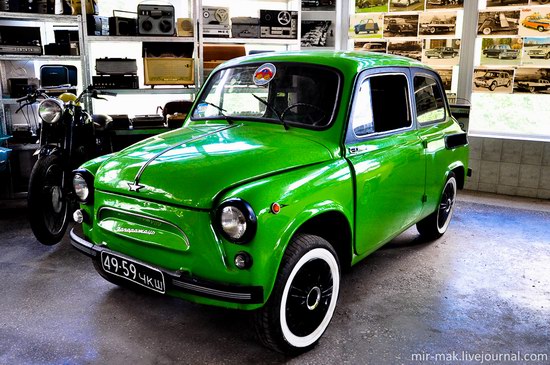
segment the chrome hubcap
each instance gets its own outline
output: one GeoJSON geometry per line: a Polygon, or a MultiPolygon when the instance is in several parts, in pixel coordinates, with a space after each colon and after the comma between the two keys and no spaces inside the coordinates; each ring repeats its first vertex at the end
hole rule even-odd
{"type": "Polygon", "coordinates": [[[321,295],[321,291],[319,287],[315,285],[310,291],[307,296],[307,301],[306,299],[307,307],[310,310],[315,310],[319,304],[320,303],[321,295]]]}

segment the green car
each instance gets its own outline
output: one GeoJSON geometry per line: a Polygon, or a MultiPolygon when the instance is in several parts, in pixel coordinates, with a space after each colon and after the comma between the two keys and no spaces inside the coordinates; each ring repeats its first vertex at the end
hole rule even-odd
{"type": "Polygon", "coordinates": [[[294,354],[306,351],[317,343],[332,319],[340,290],[343,269],[358,262],[414,224],[426,239],[436,239],[446,232],[451,218],[457,189],[462,188],[468,171],[468,145],[466,135],[451,115],[438,73],[411,59],[376,53],[313,51],[301,52],[267,53],[232,60],[218,67],[203,86],[183,128],[147,139],[120,152],[89,161],[74,173],[73,186],[81,204],[73,217],[83,228],[71,231],[71,242],[77,249],[91,257],[99,274],[110,282],[177,297],[198,303],[252,311],[258,337],[263,344],[279,352],[294,354]]]}

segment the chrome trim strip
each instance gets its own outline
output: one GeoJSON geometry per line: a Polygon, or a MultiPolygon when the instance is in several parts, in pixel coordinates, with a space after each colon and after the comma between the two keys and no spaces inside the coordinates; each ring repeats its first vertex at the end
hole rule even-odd
{"type": "Polygon", "coordinates": [[[226,126],[207,133],[187,140],[176,144],[165,149],[161,151],[156,154],[142,165],[142,166],[137,173],[135,177],[133,186],[139,186],[139,181],[144,170],[156,159],[167,152],[188,143],[190,143],[211,135],[218,133],[231,128],[237,127],[237,125],[233,124],[232,125],[226,126]]]}
{"type": "Polygon", "coordinates": [[[184,239],[187,248],[191,247],[190,246],[189,239],[181,228],[174,224],[170,222],[161,219],[148,216],[119,209],[108,206],[104,206],[99,209],[97,214],[98,220],[101,221],[101,214],[103,210],[111,210],[122,214],[126,214],[140,218],[147,219],[161,223],[171,226],[179,231],[184,239]]]}
{"type": "Polygon", "coordinates": [[[97,256],[97,252],[93,249],[94,245],[78,236],[74,231],[74,227],[70,232],[70,241],[73,247],[89,255],[94,257],[97,256]]]}
{"type": "Polygon", "coordinates": [[[173,285],[186,289],[187,289],[214,296],[234,299],[247,300],[251,300],[252,296],[248,293],[237,293],[224,291],[200,286],[175,280],[172,280],[173,285]]]}

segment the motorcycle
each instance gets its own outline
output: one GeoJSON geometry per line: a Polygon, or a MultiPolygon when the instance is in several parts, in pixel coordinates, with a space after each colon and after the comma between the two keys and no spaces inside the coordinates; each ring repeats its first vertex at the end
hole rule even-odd
{"type": "Polygon", "coordinates": [[[102,95],[116,96],[115,93],[97,90],[90,86],[78,96],[71,93],[65,93],[57,97],[52,97],[39,90],[19,99],[20,107],[16,112],[39,101],[38,114],[42,122],[39,129],[39,147],[35,154],[38,158],[31,171],[27,198],[29,219],[32,231],[40,243],[47,245],[57,244],[63,238],[69,222],[69,214],[71,206],[75,200],[71,196],[71,172],[86,161],[111,152],[110,145],[108,138],[104,133],[104,129],[109,117],[104,115],[90,115],[83,107],[81,103],[86,96],[96,99],[106,100],[102,95]]]}

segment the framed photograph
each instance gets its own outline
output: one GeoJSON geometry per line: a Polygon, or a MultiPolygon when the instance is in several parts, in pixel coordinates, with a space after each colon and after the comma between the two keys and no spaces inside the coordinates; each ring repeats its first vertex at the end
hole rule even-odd
{"type": "Polygon", "coordinates": [[[376,41],[355,41],[354,44],[354,50],[357,51],[363,51],[381,53],[387,53],[387,46],[388,42],[386,41],[378,40],[376,41]]]}
{"type": "Polygon", "coordinates": [[[418,27],[419,17],[417,13],[413,15],[388,15],[384,16],[384,26],[383,37],[418,37],[418,27]]]}
{"type": "Polygon", "coordinates": [[[381,13],[370,13],[368,14],[355,14],[350,17],[350,27],[348,30],[348,34],[350,38],[381,38],[383,33],[384,22],[383,21],[384,15],[381,13]]]}
{"type": "Polygon", "coordinates": [[[542,7],[526,9],[522,9],[521,12],[519,34],[523,36],[540,36],[545,34],[543,33],[550,33],[550,6],[546,7],[542,7]]]}
{"type": "Polygon", "coordinates": [[[422,62],[429,65],[446,66],[451,66],[458,65],[460,52],[460,39],[452,38],[446,38],[444,39],[424,39],[423,55],[422,62]]]}
{"type": "Polygon", "coordinates": [[[451,68],[435,68],[435,71],[440,75],[443,85],[445,91],[451,91],[452,89],[452,85],[453,69],[451,68]]]}
{"type": "Polygon", "coordinates": [[[474,69],[473,82],[473,92],[505,93],[512,93],[513,87],[512,89],[514,74],[514,68],[499,68],[497,69],[480,67],[474,69]]]}
{"type": "Polygon", "coordinates": [[[523,46],[522,65],[537,65],[550,67],[550,37],[546,37],[542,38],[538,37],[528,37],[524,39],[523,46]]]}
{"type": "Polygon", "coordinates": [[[513,89],[514,93],[523,93],[546,94],[550,94],[550,68],[518,68],[516,71],[516,76],[514,82],[514,87],[513,89]]]}
{"type": "Polygon", "coordinates": [[[521,61],[522,47],[523,42],[522,38],[483,38],[481,44],[481,52],[480,65],[520,65],[521,61]]]}
{"type": "Polygon", "coordinates": [[[301,25],[301,47],[335,47],[335,36],[334,23],[329,20],[302,20],[301,25]]]}
{"type": "Polygon", "coordinates": [[[529,1],[530,0],[487,0],[487,7],[496,7],[509,6],[528,5],[529,1]]]}
{"type": "Polygon", "coordinates": [[[422,43],[420,40],[402,41],[392,41],[390,40],[388,44],[388,53],[405,57],[411,58],[418,61],[422,61],[422,43]]]}
{"type": "Polygon", "coordinates": [[[480,11],[478,21],[478,35],[485,36],[518,35],[518,31],[520,15],[520,10],[515,10],[513,11],[480,11]]]}
{"type": "Polygon", "coordinates": [[[336,7],[336,1],[338,0],[301,0],[301,7],[303,11],[335,11],[336,7]]]}
{"type": "Polygon", "coordinates": [[[422,11],[424,10],[425,0],[389,0],[390,10],[391,12],[404,11],[422,11]]]}
{"type": "Polygon", "coordinates": [[[374,12],[388,12],[388,0],[355,0],[355,13],[374,12]]]}
{"type": "Polygon", "coordinates": [[[457,8],[463,8],[463,0],[426,0],[426,9],[429,10],[435,9],[436,10],[446,9],[457,8]]]}
{"type": "Polygon", "coordinates": [[[425,12],[420,14],[419,19],[419,31],[420,35],[425,36],[455,36],[456,32],[457,13],[455,10],[450,12],[425,12]]]}

